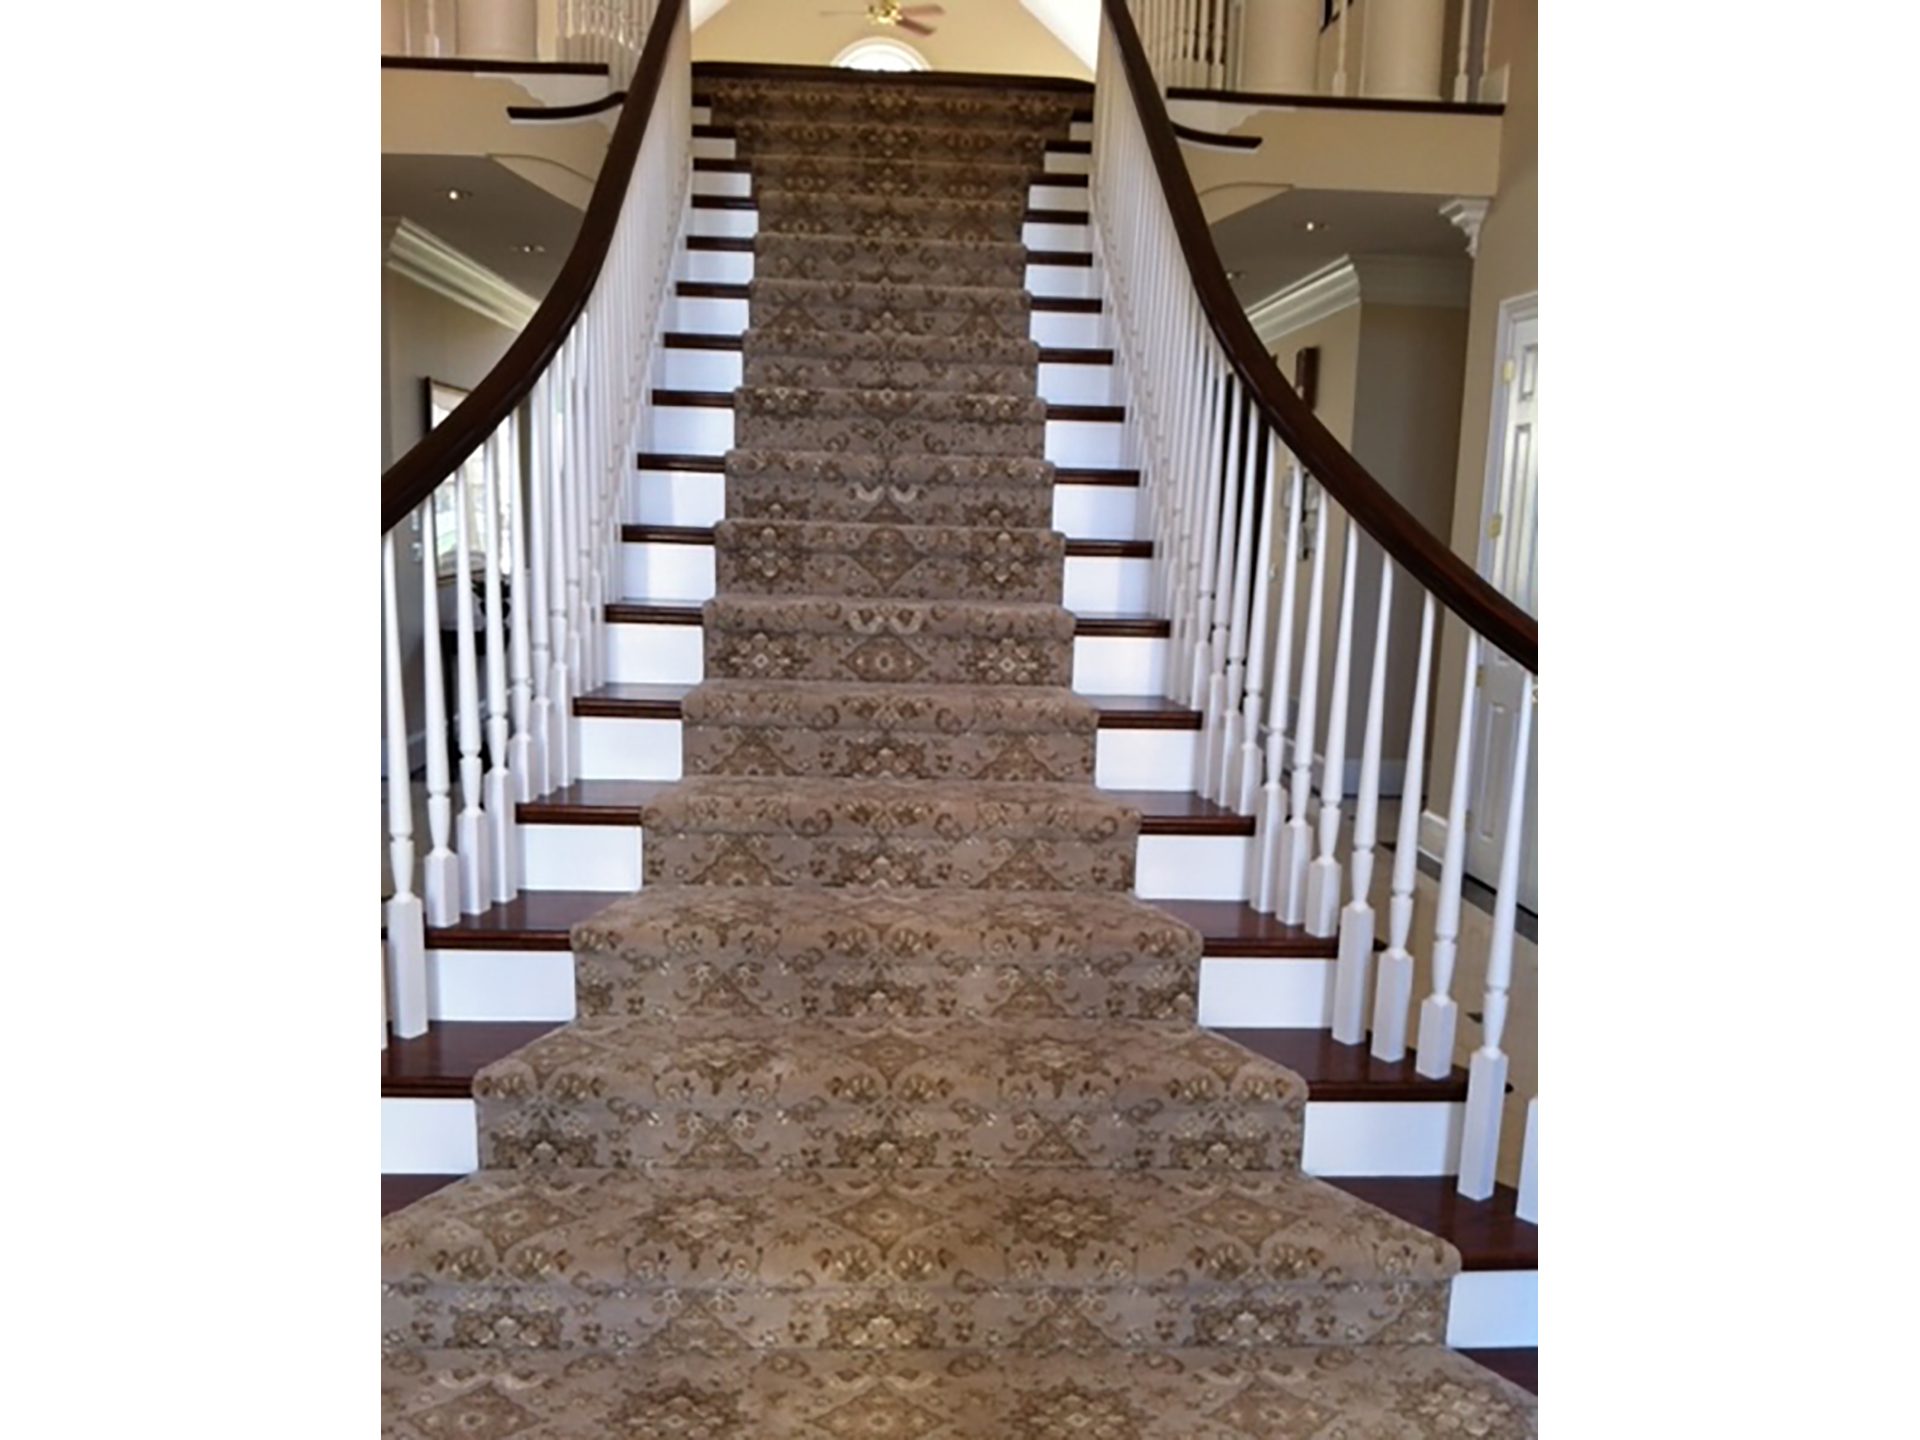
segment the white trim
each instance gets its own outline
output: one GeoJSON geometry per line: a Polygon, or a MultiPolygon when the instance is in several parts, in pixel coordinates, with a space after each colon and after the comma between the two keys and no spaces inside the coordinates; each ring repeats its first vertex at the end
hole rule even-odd
{"type": "Polygon", "coordinates": [[[905,42],[888,37],[870,36],[856,41],[841,50],[830,63],[833,67],[894,73],[907,73],[931,70],[931,65],[919,51],[905,42]],[[868,66],[855,63],[859,57],[884,54],[907,62],[905,66],[868,66]]]}
{"type": "Polygon", "coordinates": [[[1471,270],[1455,258],[1437,257],[1347,255],[1328,264],[1246,308],[1248,316],[1263,343],[1271,344],[1287,335],[1362,302],[1387,305],[1466,309],[1471,299],[1471,270]]]}
{"type": "Polygon", "coordinates": [[[536,299],[408,219],[402,218],[394,227],[386,252],[386,266],[396,273],[510,330],[523,329],[539,306],[536,299]]]}
{"type": "Polygon", "coordinates": [[[1505,435],[1508,405],[1508,386],[1503,377],[1505,366],[1512,356],[1514,331],[1520,323],[1539,318],[1538,290],[1510,297],[1502,301],[1498,309],[1492,390],[1475,563],[1476,571],[1483,579],[1487,577],[1492,557],[1492,541],[1488,530],[1499,499],[1505,454],[1505,435]]]}
{"type": "Polygon", "coordinates": [[[1491,202],[1484,198],[1462,198],[1454,198],[1442,205],[1439,213],[1465,233],[1467,240],[1467,253],[1470,258],[1477,256],[1477,246],[1481,230],[1491,202]]]}

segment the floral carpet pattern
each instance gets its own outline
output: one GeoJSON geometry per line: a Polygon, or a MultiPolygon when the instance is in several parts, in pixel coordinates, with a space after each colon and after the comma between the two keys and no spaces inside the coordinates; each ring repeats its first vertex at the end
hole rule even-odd
{"type": "Polygon", "coordinates": [[[580,1018],[483,1071],[475,1083],[483,1169],[383,1222],[384,1433],[474,1439],[1215,1440],[1534,1435],[1533,1398],[1442,1347],[1456,1253],[1445,1242],[1300,1173],[1305,1084],[1194,1024],[1200,936],[1131,895],[1139,815],[1093,787],[1095,711],[1070,691],[1074,621],[1065,609],[1020,239],[1026,189],[1071,121],[1073,96],[908,81],[714,81],[714,121],[733,125],[761,208],[744,368],[705,638],[706,677],[684,705],[686,779],[645,811],[642,890],[574,931],[580,1018]]]}

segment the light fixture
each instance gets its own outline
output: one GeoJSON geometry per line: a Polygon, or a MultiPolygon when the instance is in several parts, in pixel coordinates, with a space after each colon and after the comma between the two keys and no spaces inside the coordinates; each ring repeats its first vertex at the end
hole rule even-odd
{"type": "Polygon", "coordinates": [[[448,200],[452,202],[456,202],[471,198],[471,193],[457,188],[449,188],[445,193],[448,200]]]}
{"type": "Polygon", "coordinates": [[[1325,222],[1313,219],[1309,219],[1302,222],[1302,228],[1309,233],[1317,232],[1326,228],[1325,222]]]}
{"type": "Polygon", "coordinates": [[[544,245],[537,243],[523,243],[512,246],[516,252],[525,255],[533,255],[544,254],[544,245]]]}
{"type": "Polygon", "coordinates": [[[1227,270],[1226,277],[1230,282],[1239,280],[1245,278],[1245,272],[1238,270],[1227,270]]]}

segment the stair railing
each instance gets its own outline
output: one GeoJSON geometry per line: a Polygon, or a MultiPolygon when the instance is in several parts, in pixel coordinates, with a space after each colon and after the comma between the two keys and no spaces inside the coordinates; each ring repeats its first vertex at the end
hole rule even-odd
{"type": "Polygon", "coordinates": [[[1215,89],[1233,89],[1239,85],[1240,28],[1243,22],[1243,0],[1138,0],[1134,7],[1137,28],[1153,69],[1163,84],[1215,89]]]}
{"type": "Polygon", "coordinates": [[[386,1015],[394,1035],[412,1037],[427,1027],[426,931],[515,898],[525,877],[515,807],[571,784],[579,770],[579,732],[571,701],[604,681],[604,604],[617,594],[620,501],[637,447],[633,441],[658,362],[691,177],[691,62],[686,0],[660,0],[575,243],[545,299],[518,338],[469,396],[382,476],[383,682],[391,897],[385,908],[386,1015]],[[447,682],[441,653],[442,557],[451,566],[460,812],[455,818],[450,792],[447,682]],[[408,693],[421,696],[428,846],[416,889],[408,693]],[[419,585],[419,642],[411,647],[404,599],[419,585]]]}
{"type": "MultiPolygon", "coordinates": [[[[1116,357],[1129,393],[1128,421],[1154,553],[1156,606],[1172,623],[1165,693],[1203,712],[1194,785],[1204,795],[1257,820],[1248,886],[1254,908],[1338,941],[1333,1032],[1342,1043],[1366,1043],[1381,1061],[1405,1059],[1415,966],[1409,947],[1428,720],[1443,620],[1459,635],[1464,658],[1429,993],[1418,1006],[1415,1068],[1440,1079],[1452,1071],[1459,1006],[1453,995],[1470,787],[1475,767],[1509,765],[1506,820],[1484,1002],[1483,1042],[1472,1054],[1459,1190],[1474,1199],[1492,1194],[1508,1062],[1501,1045],[1507,1014],[1538,640],[1536,622],[1482,579],[1385,490],[1312,414],[1267,355],[1226,280],[1127,0],[1103,0],[1093,145],[1091,211],[1116,357]],[[1374,969],[1375,916],[1371,898],[1389,707],[1407,715],[1403,785],[1387,907],[1387,946],[1374,969]],[[1520,694],[1502,735],[1474,735],[1475,693],[1483,652],[1501,651],[1521,669],[1520,694]],[[1349,812],[1346,758],[1354,674],[1365,661],[1356,792],[1349,812]],[[1357,610],[1362,595],[1373,601],[1371,649],[1356,655],[1357,610]],[[1328,541],[1339,537],[1337,582],[1328,541]],[[1409,599],[1418,597],[1418,641],[1409,599]]],[[[1161,0],[1135,0],[1150,17],[1165,13],[1161,0]]]]}

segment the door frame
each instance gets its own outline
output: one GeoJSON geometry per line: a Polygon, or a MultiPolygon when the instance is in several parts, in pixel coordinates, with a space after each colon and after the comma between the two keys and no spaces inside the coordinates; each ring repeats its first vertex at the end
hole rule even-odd
{"type": "Polygon", "coordinates": [[[1529,320],[1537,321],[1539,313],[1538,289],[1501,301],[1498,312],[1488,435],[1483,473],[1483,490],[1477,532],[1475,570],[1483,578],[1487,578],[1493,555],[1493,541],[1488,532],[1493,515],[1497,512],[1505,453],[1505,433],[1508,417],[1508,386],[1503,378],[1505,365],[1512,356],[1514,333],[1520,323],[1529,320]]]}

